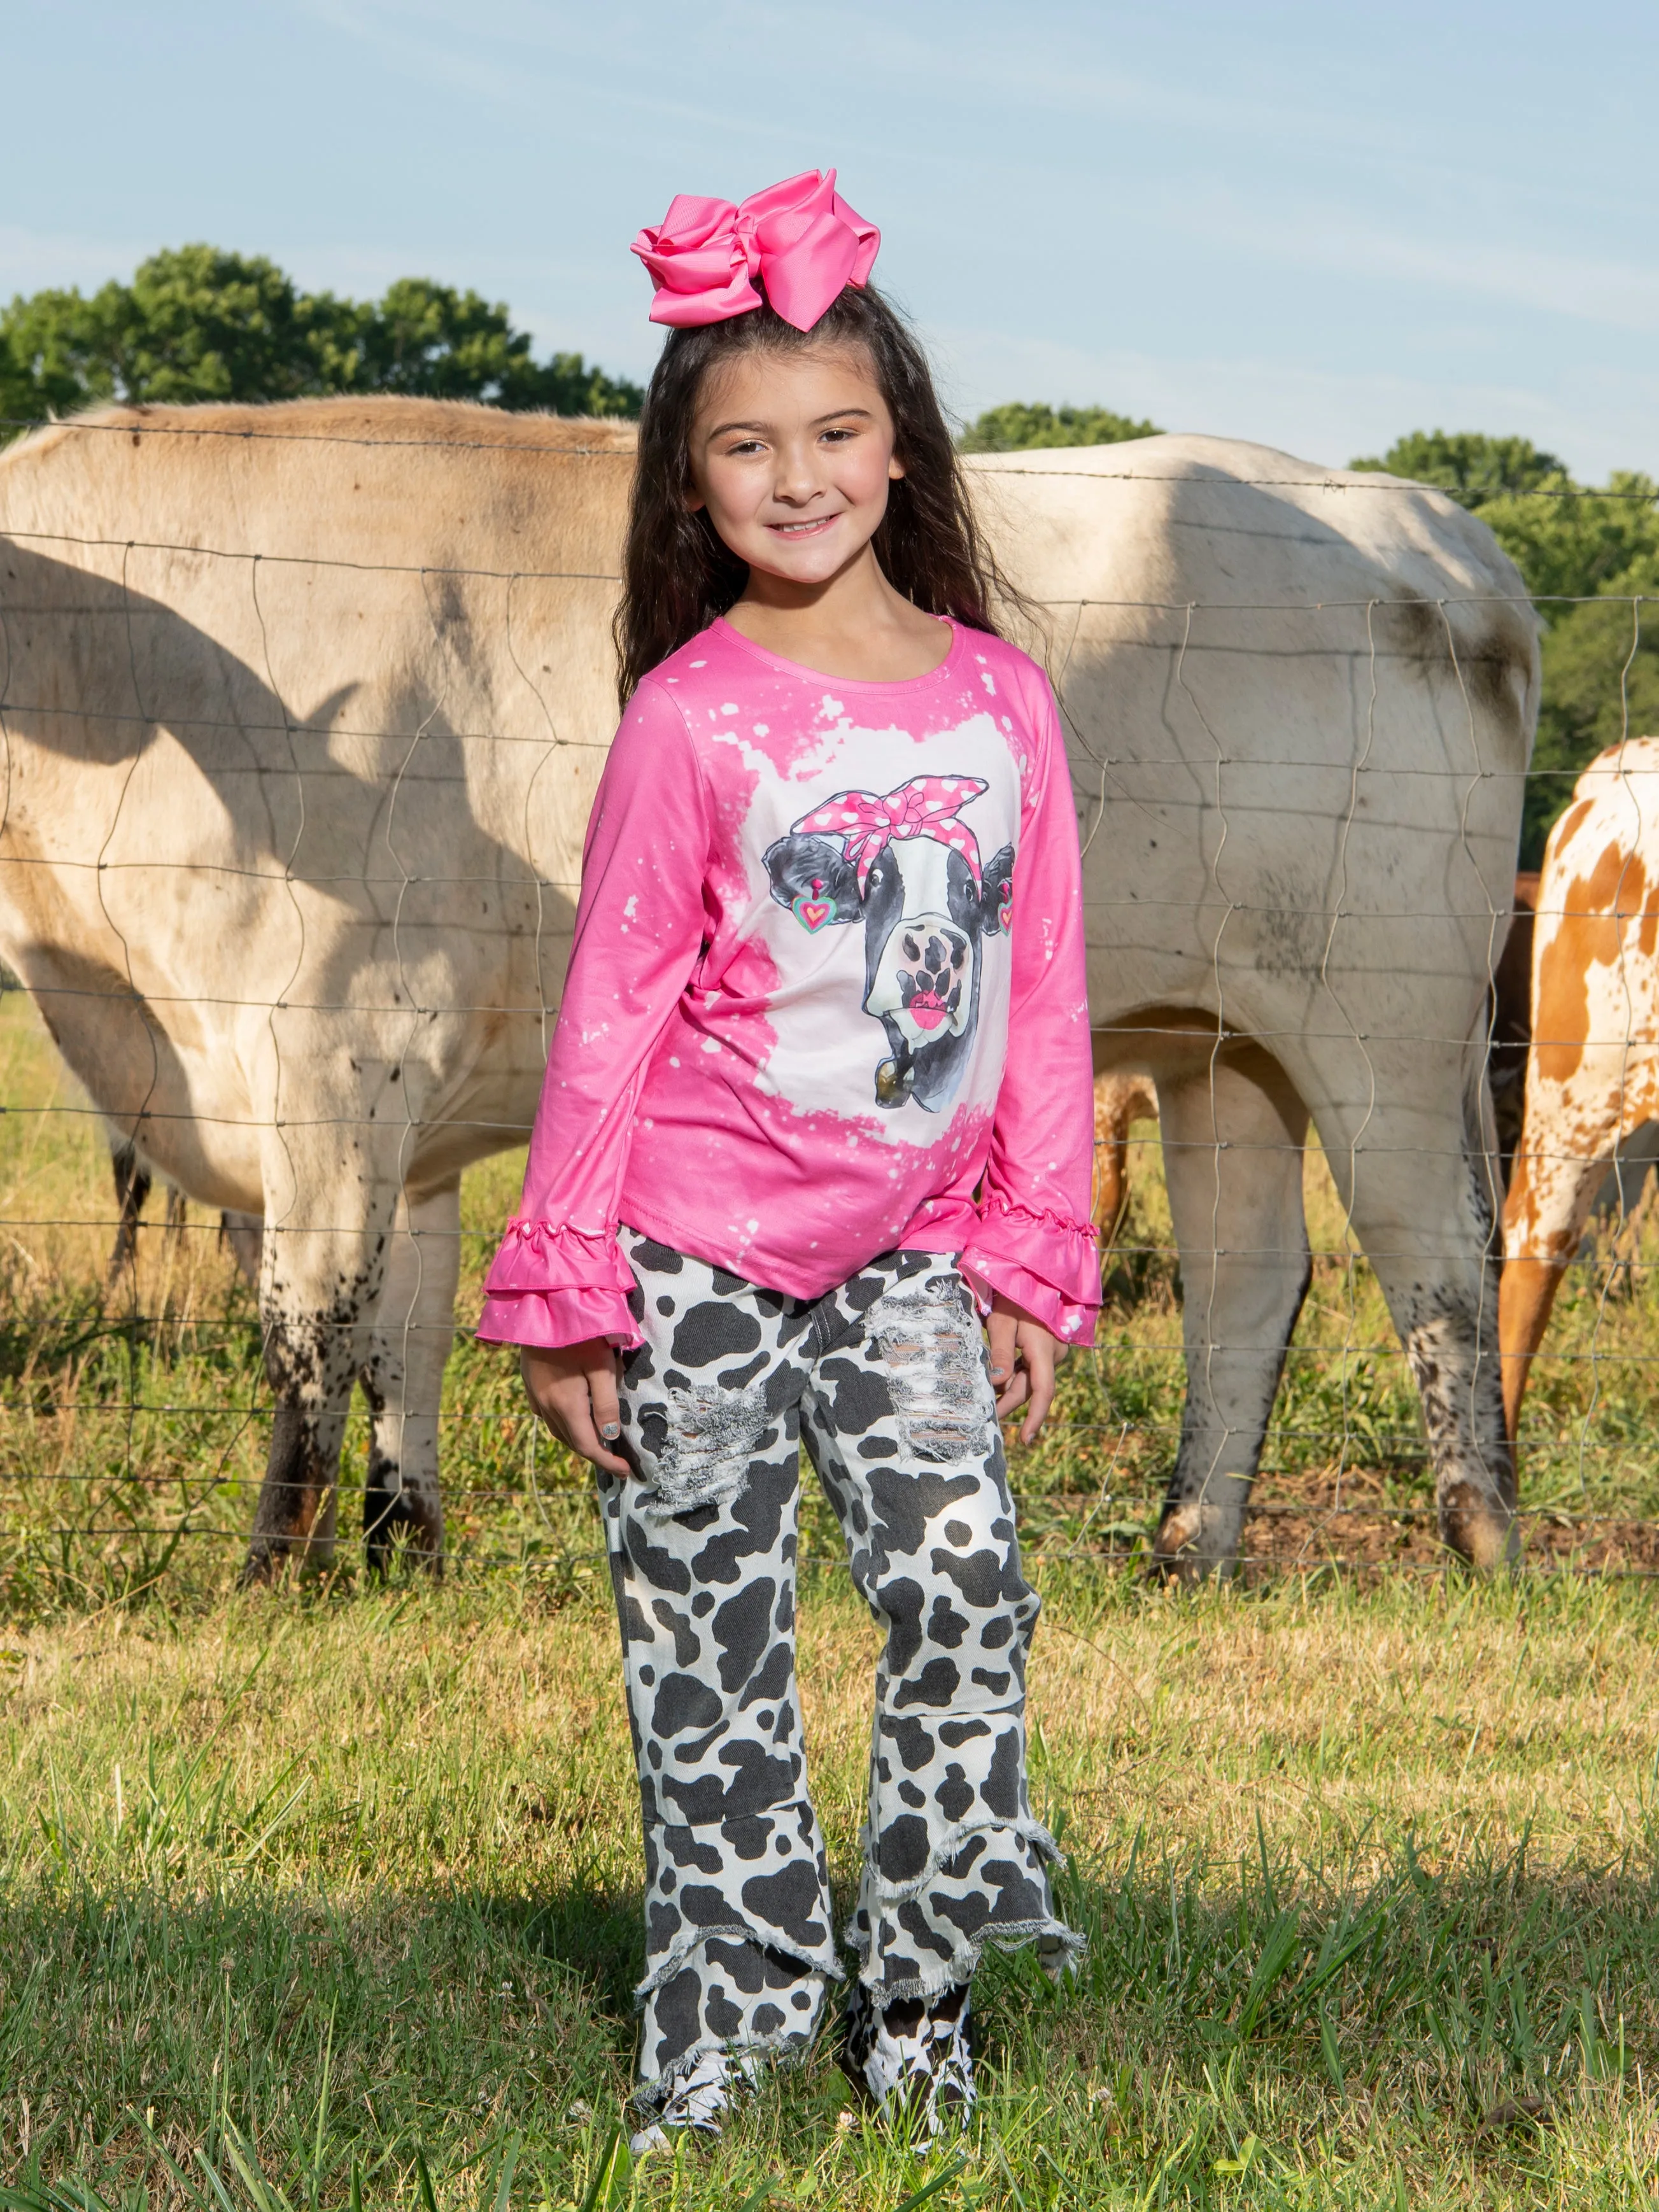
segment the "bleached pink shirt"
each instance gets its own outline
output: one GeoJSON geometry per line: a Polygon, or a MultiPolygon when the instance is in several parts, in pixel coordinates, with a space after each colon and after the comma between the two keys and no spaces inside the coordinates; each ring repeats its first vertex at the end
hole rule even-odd
{"type": "Polygon", "coordinates": [[[615,1239],[619,1222],[763,1287],[811,1298],[896,1248],[954,1252],[981,1298],[1000,1291],[1068,1341],[1091,1343],[1100,1275],[1090,1211],[1093,1124],[1079,845],[1069,775],[1052,691],[1035,663],[1003,641],[957,626],[947,659],[931,676],[884,684],[830,678],[775,658],[720,620],[665,661],[640,685],[615,738],[588,828],[574,947],[530,1149],[522,1201],[488,1274],[482,1337],[552,1347],[597,1337],[640,1342],[626,1300],[634,1279],[615,1239]]]}

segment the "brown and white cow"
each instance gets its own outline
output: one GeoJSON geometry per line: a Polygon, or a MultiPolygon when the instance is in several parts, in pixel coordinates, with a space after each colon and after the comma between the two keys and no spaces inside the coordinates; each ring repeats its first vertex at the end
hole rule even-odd
{"type": "Polygon", "coordinates": [[[1540,1344],[1562,1275],[1573,1259],[1608,1170],[1659,1113],[1659,737],[1627,740],[1600,756],[1577,780],[1572,803],[1550,834],[1540,881],[1532,945],[1532,1048],[1527,1063],[1522,1129],[1504,1210],[1499,1326],[1506,1425],[1513,1441],[1530,1366],[1540,1344]]]}

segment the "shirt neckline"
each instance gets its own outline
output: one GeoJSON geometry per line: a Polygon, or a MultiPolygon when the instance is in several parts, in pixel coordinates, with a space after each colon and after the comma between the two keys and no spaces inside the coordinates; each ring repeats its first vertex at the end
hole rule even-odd
{"type": "Polygon", "coordinates": [[[954,673],[968,634],[964,626],[948,616],[933,617],[945,623],[951,634],[951,644],[943,660],[933,670],[917,677],[883,680],[860,679],[833,675],[784,658],[749,638],[721,615],[709,626],[724,639],[777,672],[795,678],[864,693],[913,691],[954,673]]]}

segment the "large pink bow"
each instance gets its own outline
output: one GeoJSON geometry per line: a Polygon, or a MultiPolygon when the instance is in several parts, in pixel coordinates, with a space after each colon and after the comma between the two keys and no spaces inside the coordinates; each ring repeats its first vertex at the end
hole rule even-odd
{"type": "Polygon", "coordinates": [[[844,857],[856,867],[860,896],[864,896],[869,870],[890,840],[903,841],[926,836],[963,854],[977,886],[981,880],[980,854],[973,830],[954,818],[961,808],[988,788],[985,781],[968,777],[917,777],[884,795],[855,790],[840,792],[793,825],[793,830],[845,838],[844,857]]]}
{"type": "Polygon", "coordinates": [[[658,285],[649,319],[677,326],[702,325],[732,318],[763,304],[753,279],[763,280],[766,299],[787,321],[803,332],[812,328],[847,284],[864,285],[878,253],[881,234],[839,198],[833,171],[808,171],[750,196],[740,204],[692,195],[677,195],[660,226],[642,229],[631,246],[658,285]]]}

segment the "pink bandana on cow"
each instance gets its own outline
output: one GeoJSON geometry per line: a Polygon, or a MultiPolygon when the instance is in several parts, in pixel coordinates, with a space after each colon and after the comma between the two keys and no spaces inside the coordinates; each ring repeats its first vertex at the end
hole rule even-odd
{"type": "Polygon", "coordinates": [[[962,807],[987,791],[987,784],[975,777],[916,777],[884,795],[858,790],[842,791],[793,825],[795,831],[843,837],[845,858],[856,867],[860,896],[865,894],[869,870],[889,842],[927,836],[962,854],[978,887],[981,878],[978,844],[972,830],[954,818],[962,807]]]}

